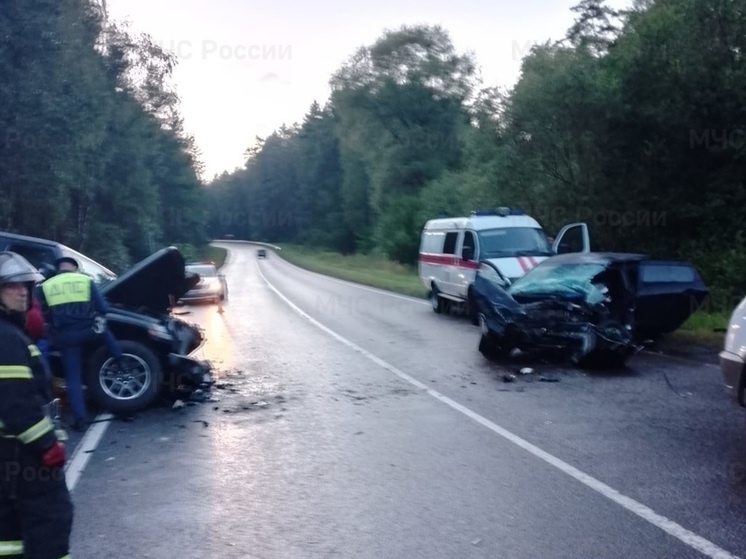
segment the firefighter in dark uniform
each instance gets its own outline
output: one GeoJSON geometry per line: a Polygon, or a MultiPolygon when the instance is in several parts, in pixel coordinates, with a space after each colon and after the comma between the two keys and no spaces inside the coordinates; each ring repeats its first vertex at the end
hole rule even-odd
{"type": "Polygon", "coordinates": [[[32,559],[69,559],[69,543],[73,519],[73,507],[65,478],[65,450],[47,407],[52,399],[51,377],[40,357],[40,353],[23,331],[35,283],[43,278],[29,262],[15,252],[0,252],[0,557],[32,559]]]}
{"type": "Polygon", "coordinates": [[[49,344],[60,351],[64,369],[66,387],[69,403],[75,419],[72,428],[78,431],[85,430],[89,422],[82,387],[82,350],[83,346],[100,338],[104,341],[115,359],[114,366],[120,365],[122,354],[121,347],[110,331],[106,328],[105,317],[109,307],[90,276],[78,272],[78,262],[70,257],[63,257],[54,262],[59,272],[42,283],[37,293],[48,328],[49,344]]]}

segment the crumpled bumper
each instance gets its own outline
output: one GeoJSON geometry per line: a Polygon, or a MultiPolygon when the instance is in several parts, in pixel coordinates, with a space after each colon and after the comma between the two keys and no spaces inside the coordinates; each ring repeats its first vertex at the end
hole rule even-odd
{"type": "Polygon", "coordinates": [[[207,392],[214,383],[212,371],[212,366],[210,362],[175,353],[169,353],[168,358],[169,365],[179,381],[179,385],[175,387],[178,390],[195,390],[200,389],[207,392]]]}
{"type": "Polygon", "coordinates": [[[733,353],[726,351],[722,351],[719,355],[720,367],[726,392],[731,399],[741,406],[746,407],[746,372],[744,369],[744,360],[739,356],[733,353]]]}

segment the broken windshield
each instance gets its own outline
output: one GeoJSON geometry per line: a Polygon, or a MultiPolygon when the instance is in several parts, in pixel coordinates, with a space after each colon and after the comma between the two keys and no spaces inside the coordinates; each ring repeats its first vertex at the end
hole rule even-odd
{"type": "Polygon", "coordinates": [[[551,254],[551,248],[545,232],[541,229],[529,227],[506,227],[481,231],[478,233],[481,258],[493,258],[517,256],[547,256],[551,254]]]}
{"type": "Polygon", "coordinates": [[[604,264],[593,263],[577,264],[559,264],[543,263],[532,270],[527,274],[515,281],[509,289],[510,294],[514,296],[543,294],[561,296],[580,296],[592,303],[603,300],[603,286],[592,283],[595,276],[604,271],[606,267],[604,264]]]}

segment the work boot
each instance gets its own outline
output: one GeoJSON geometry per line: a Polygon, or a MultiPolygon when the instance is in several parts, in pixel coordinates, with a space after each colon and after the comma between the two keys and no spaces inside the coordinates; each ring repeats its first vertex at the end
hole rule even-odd
{"type": "Polygon", "coordinates": [[[71,429],[77,432],[85,432],[90,425],[90,421],[86,418],[76,418],[71,425],[71,429]]]}

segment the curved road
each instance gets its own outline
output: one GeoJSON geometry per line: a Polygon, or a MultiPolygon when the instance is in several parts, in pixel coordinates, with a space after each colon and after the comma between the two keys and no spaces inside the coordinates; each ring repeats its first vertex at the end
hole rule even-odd
{"type": "Polygon", "coordinates": [[[619,558],[746,557],[746,435],[743,412],[726,399],[717,366],[642,354],[632,358],[626,371],[594,374],[531,361],[487,362],[477,350],[478,330],[462,317],[436,315],[425,302],[343,282],[298,269],[270,251],[267,260],[257,260],[255,245],[225,242],[231,253],[225,269],[231,294],[222,314],[211,305],[183,307],[184,318],[202,324],[209,338],[199,355],[214,362],[219,379],[210,402],[173,410],[166,406],[139,415],[133,422],[112,422],[73,491],[76,509],[73,555],[77,558],[149,557],[290,559],[295,558],[619,558]],[[502,376],[531,365],[535,371],[506,384],[502,376]]]}

